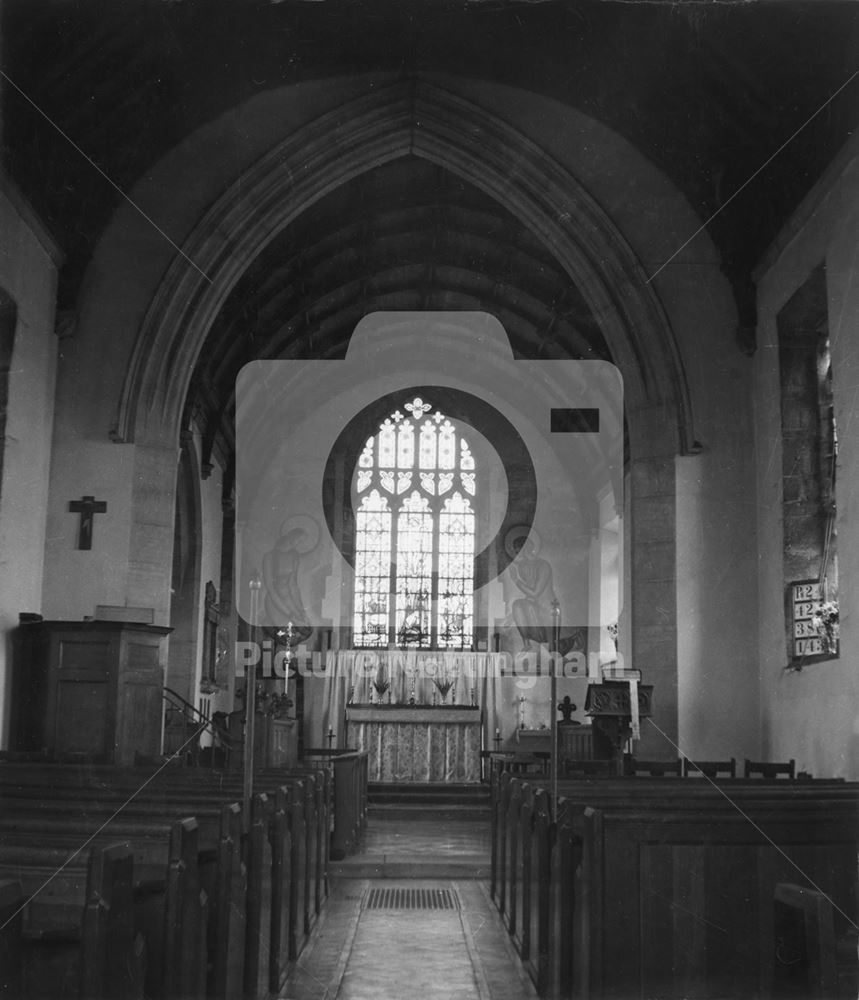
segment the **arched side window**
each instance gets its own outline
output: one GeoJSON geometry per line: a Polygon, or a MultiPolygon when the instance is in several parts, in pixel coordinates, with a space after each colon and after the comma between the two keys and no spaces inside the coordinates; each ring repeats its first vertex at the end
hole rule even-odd
{"type": "Polygon", "coordinates": [[[471,448],[452,422],[430,404],[417,397],[384,420],[377,433],[368,439],[359,458],[352,487],[356,516],[353,642],[358,647],[385,647],[391,642],[407,647],[454,649],[470,648],[473,640],[476,470],[471,448]]]}

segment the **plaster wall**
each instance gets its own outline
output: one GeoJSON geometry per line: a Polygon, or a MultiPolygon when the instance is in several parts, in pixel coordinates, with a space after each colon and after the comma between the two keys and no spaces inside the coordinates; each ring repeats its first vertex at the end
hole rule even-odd
{"type": "Polygon", "coordinates": [[[756,542],[755,459],[752,407],[753,359],[742,353],[735,339],[736,319],[733,303],[726,291],[720,299],[701,300],[694,268],[684,267],[674,278],[669,306],[690,389],[700,453],[676,458],[678,676],[679,746],[691,759],[755,758],[760,749],[758,660],[756,654],[756,542]]]}
{"type": "Polygon", "coordinates": [[[796,758],[797,768],[817,775],[859,779],[859,672],[856,667],[859,644],[859,586],[859,539],[854,528],[859,521],[859,443],[855,432],[859,415],[859,287],[859,144],[852,140],[797,212],[761,265],[759,276],[759,345],[755,368],[755,429],[758,453],[758,507],[760,624],[758,642],[761,679],[763,754],[772,759],[796,758]],[[822,261],[826,269],[835,412],[839,448],[836,491],[841,625],[840,658],[806,665],[800,672],[784,670],[789,660],[786,646],[784,599],[787,582],[783,576],[782,465],[777,313],[822,261]]]}
{"type": "Polygon", "coordinates": [[[8,741],[11,630],[17,625],[19,612],[44,613],[43,590],[43,553],[45,544],[47,501],[53,416],[57,342],[54,330],[56,265],[49,248],[19,196],[10,195],[5,180],[0,188],[0,286],[16,303],[17,319],[10,371],[0,507],[0,717],[0,748],[8,741]]]}

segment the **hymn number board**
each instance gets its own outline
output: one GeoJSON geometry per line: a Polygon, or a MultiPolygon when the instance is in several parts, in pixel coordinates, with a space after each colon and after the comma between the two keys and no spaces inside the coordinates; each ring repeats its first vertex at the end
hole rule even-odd
{"type": "Polygon", "coordinates": [[[820,655],[825,652],[822,639],[812,622],[813,611],[822,601],[822,586],[818,581],[794,582],[791,587],[792,614],[793,655],[796,658],[820,655]]]}

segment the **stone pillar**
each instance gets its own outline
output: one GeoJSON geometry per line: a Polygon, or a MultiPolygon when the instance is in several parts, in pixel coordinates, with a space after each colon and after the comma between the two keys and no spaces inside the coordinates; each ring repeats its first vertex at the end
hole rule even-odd
{"type": "Polygon", "coordinates": [[[154,608],[155,624],[169,625],[178,451],[177,447],[157,445],[136,445],[134,454],[127,584],[128,605],[154,608]]]}
{"type": "Polygon", "coordinates": [[[632,598],[631,603],[631,666],[641,671],[645,683],[653,685],[654,724],[642,722],[642,739],[636,749],[637,756],[645,759],[677,757],[678,721],[678,683],[676,587],[676,504],[674,436],[664,411],[654,408],[628,414],[632,457],[629,480],[630,497],[632,598]]]}

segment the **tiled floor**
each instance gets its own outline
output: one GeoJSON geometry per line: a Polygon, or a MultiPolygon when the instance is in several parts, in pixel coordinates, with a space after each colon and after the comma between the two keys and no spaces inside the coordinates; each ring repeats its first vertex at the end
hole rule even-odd
{"type": "Polygon", "coordinates": [[[512,947],[488,893],[489,823],[443,819],[376,819],[370,820],[362,852],[335,867],[331,895],[311,938],[281,994],[282,1000],[404,1000],[410,996],[428,1000],[526,1000],[537,996],[512,947]],[[377,887],[448,889],[454,904],[452,909],[367,908],[370,890],[377,887]]]}
{"type": "Polygon", "coordinates": [[[392,881],[344,879],[336,881],[322,918],[281,993],[282,1000],[404,1000],[410,996],[428,1000],[528,1000],[537,996],[511,945],[482,880],[449,881],[445,880],[392,881]],[[449,888],[458,906],[449,910],[367,910],[364,905],[370,888],[382,884],[449,888]]]}
{"type": "Polygon", "coordinates": [[[331,866],[334,877],[377,878],[389,877],[400,878],[432,877],[439,878],[489,878],[490,826],[488,816],[485,822],[453,820],[447,818],[433,819],[390,819],[370,817],[361,852],[331,866]]]}

